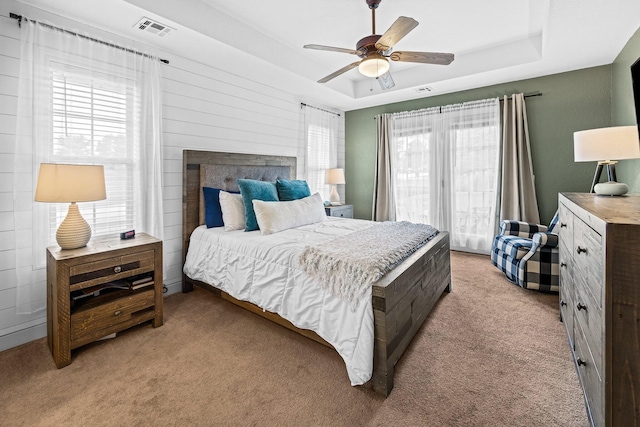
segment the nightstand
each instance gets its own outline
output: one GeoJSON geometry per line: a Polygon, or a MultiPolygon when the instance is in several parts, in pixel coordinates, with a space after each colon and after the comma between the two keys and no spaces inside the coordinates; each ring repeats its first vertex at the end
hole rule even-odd
{"type": "Polygon", "coordinates": [[[353,218],[353,205],[339,205],[337,206],[326,206],[325,209],[327,216],[347,218],[353,218]]]}
{"type": "Polygon", "coordinates": [[[133,238],[124,241],[118,237],[94,238],[83,248],[62,251],[58,246],[47,247],[47,321],[48,343],[57,367],[61,368],[71,363],[71,350],[132,326],[151,320],[154,328],[163,325],[163,286],[162,241],[140,232],[133,238]]]}

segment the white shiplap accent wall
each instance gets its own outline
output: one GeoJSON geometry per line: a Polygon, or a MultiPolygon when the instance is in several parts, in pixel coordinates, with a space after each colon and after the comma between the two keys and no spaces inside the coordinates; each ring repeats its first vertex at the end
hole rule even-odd
{"type": "MultiPolygon", "coordinates": [[[[182,259],[181,237],[182,227],[182,151],[188,149],[298,156],[298,177],[304,177],[304,145],[303,118],[299,102],[315,105],[302,95],[275,88],[259,81],[260,71],[255,69],[255,77],[245,77],[246,70],[230,69],[223,64],[207,65],[194,58],[186,58],[174,53],[162,51],[58,16],[11,1],[3,1],[0,5],[0,351],[46,335],[46,315],[17,315],[15,311],[16,294],[13,204],[13,155],[16,124],[17,93],[20,56],[19,28],[16,20],[9,18],[9,12],[20,13],[27,9],[31,18],[43,20],[62,27],[78,29],[94,36],[132,46],[170,60],[170,65],[162,65],[164,170],[163,179],[165,283],[171,294],[181,290],[182,259]]],[[[340,117],[339,154],[339,167],[344,167],[344,113],[340,117]]]]}

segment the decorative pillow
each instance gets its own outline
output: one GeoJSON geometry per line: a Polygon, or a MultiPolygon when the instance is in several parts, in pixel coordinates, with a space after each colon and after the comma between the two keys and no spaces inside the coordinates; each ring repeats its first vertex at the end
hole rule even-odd
{"type": "Polygon", "coordinates": [[[275,183],[269,182],[246,179],[238,179],[237,181],[242,197],[244,203],[246,226],[244,231],[251,231],[259,229],[252,202],[253,200],[270,201],[278,201],[278,196],[275,183]]]}
{"type": "Polygon", "coordinates": [[[311,196],[310,190],[308,184],[305,180],[282,180],[278,179],[276,183],[279,201],[289,201],[296,200],[311,196]]]}
{"type": "MultiPolygon", "coordinates": [[[[224,225],[219,197],[220,189],[208,187],[202,187],[205,205],[205,223],[207,228],[220,227],[224,225]]],[[[231,192],[238,194],[237,192],[231,192]]]]}
{"type": "Polygon", "coordinates": [[[230,193],[221,190],[219,193],[219,199],[225,231],[240,230],[245,229],[245,212],[243,200],[241,195],[237,193],[230,193]]]}
{"type": "Polygon", "coordinates": [[[263,235],[279,232],[287,229],[309,224],[325,221],[327,219],[322,198],[318,192],[313,195],[305,198],[292,201],[274,202],[268,202],[257,200],[253,200],[253,205],[260,230],[263,235]]]}

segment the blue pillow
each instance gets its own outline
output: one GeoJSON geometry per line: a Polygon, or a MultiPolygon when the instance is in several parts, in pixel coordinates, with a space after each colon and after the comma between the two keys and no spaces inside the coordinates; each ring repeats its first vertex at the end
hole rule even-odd
{"type": "Polygon", "coordinates": [[[276,182],[276,186],[279,200],[282,201],[291,201],[300,199],[311,196],[310,190],[308,185],[306,181],[302,180],[282,180],[278,179],[276,182]]]}
{"type": "Polygon", "coordinates": [[[237,182],[242,196],[245,209],[246,225],[245,231],[253,231],[259,229],[252,201],[254,200],[269,201],[279,201],[276,185],[275,183],[269,182],[246,179],[238,179],[237,182]]]}
{"type": "MultiPolygon", "coordinates": [[[[224,226],[224,225],[219,197],[220,189],[208,187],[203,187],[203,192],[205,207],[205,224],[207,228],[220,227],[224,226]]],[[[229,192],[232,193],[238,194],[238,192],[229,192]]]]}

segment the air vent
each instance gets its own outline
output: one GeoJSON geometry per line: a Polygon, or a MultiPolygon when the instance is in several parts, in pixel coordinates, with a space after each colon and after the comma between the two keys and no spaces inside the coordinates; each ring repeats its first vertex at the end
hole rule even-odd
{"type": "Polygon", "coordinates": [[[428,87],[415,88],[415,92],[419,93],[432,92],[434,88],[426,86],[428,87]]]}
{"type": "Polygon", "coordinates": [[[176,30],[158,22],[150,19],[144,16],[136,25],[137,28],[141,30],[158,36],[163,37],[169,34],[171,32],[176,30]]]}

